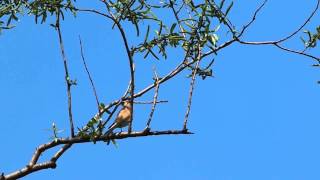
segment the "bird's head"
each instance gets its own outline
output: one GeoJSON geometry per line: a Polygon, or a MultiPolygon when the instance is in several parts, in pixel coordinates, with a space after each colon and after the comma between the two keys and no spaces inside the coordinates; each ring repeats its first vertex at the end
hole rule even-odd
{"type": "Polygon", "coordinates": [[[123,102],[123,106],[126,108],[131,108],[131,105],[130,100],[126,100],[124,101],[123,102]]]}

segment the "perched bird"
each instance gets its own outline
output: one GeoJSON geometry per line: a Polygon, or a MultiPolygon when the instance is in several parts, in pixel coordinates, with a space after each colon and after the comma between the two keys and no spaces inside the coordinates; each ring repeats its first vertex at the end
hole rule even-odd
{"type": "Polygon", "coordinates": [[[132,110],[131,104],[129,100],[127,100],[123,102],[123,107],[119,112],[113,124],[109,126],[109,128],[107,132],[104,134],[110,134],[113,130],[117,128],[121,128],[122,131],[122,128],[128,126],[130,121],[131,121],[131,108],[132,110]]]}

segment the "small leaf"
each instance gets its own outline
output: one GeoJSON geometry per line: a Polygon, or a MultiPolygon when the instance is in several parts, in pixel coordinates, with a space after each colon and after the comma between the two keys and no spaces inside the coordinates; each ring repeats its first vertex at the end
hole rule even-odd
{"type": "Polygon", "coordinates": [[[170,33],[174,33],[173,32],[177,24],[175,23],[173,24],[172,25],[170,29],[170,33]]]}
{"type": "Polygon", "coordinates": [[[115,145],[116,148],[118,148],[118,146],[115,140],[113,139],[111,139],[112,144],[115,145]]]}
{"type": "Polygon", "coordinates": [[[231,2],[231,3],[227,9],[225,15],[226,16],[227,16],[231,9],[233,5],[233,2],[231,2]]]}
{"type": "Polygon", "coordinates": [[[220,2],[219,9],[222,9],[224,4],[225,0],[223,0],[220,2]]]}
{"type": "Polygon", "coordinates": [[[100,103],[99,106],[102,110],[103,109],[105,108],[105,104],[104,103],[100,103]]]}
{"type": "Polygon", "coordinates": [[[148,39],[150,28],[150,26],[148,24],[146,35],[144,41],[144,43],[145,45],[148,39]]]}
{"type": "Polygon", "coordinates": [[[218,37],[216,34],[214,34],[209,37],[209,42],[213,45],[215,46],[219,38],[218,37]]]}
{"type": "Polygon", "coordinates": [[[160,21],[159,36],[160,35],[161,35],[162,30],[163,26],[162,21],[160,21]]]}

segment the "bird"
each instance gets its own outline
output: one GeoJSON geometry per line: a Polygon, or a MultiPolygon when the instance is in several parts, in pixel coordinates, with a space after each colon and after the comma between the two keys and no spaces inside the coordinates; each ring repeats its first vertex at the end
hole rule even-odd
{"type": "Polygon", "coordinates": [[[131,120],[132,113],[131,115],[131,113],[132,109],[131,104],[129,100],[127,100],[123,102],[123,107],[119,112],[114,122],[109,126],[108,131],[104,134],[108,134],[112,133],[113,130],[120,127],[122,132],[122,128],[128,126],[131,120]]]}

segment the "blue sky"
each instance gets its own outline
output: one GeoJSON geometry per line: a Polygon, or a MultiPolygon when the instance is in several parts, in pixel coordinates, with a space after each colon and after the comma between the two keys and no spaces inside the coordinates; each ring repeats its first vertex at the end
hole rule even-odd
{"type": "MultiPolygon", "coordinates": [[[[284,52],[270,46],[248,46],[235,44],[218,53],[213,69],[215,77],[204,81],[199,78],[196,85],[189,126],[194,135],[166,136],[127,139],[118,141],[118,148],[100,143],[76,144],[58,160],[58,167],[54,170],[46,170],[34,173],[24,178],[28,180],[53,179],[114,179],[161,180],[165,179],[206,180],[283,180],[320,179],[320,144],[320,126],[318,105],[320,101],[320,86],[316,83],[320,78],[319,69],[312,67],[313,61],[304,57],[284,52]]],[[[47,24],[35,25],[32,17],[25,16],[17,23],[17,27],[0,35],[0,95],[1,119],[0,134],[3,143],[0,152],[0,172],[8,173],[26,165],[37,146],[50,140],[51,132],[47,130],[54,121],[59,128],[67,130],[60,136],[68,136],[68,119],[63,66],[60,54],[56,32],[47,24]]],[[[71,77],[77,79],[79,84],[73,90],[74,117],[76,126],[81,127],[96,111],[95,102],[87,76],[81,62],[78,35],[82,35],[86,59],[94,80],[101,101],[108,102],[121,96],[126,89],[129,78],[128,64],[119,33],[111,28],[105,19],[88,14],[79,14],[77,18],[68,17],[62,26],[71,77]]],[[[310,1],[269,1],[257,20],[244,36],[245,40],[257,41],[278,39],[295,30],[309,14],[316,2],[310,1]]],[[[151,127],[156,130],[181,128],[186,107],[189,83],[186,72],[160,87],[159,99],[170,101],[166,104],[160,104],[154,115],[151,127]]],[[[136,59],[137,91],[151,83],[152,67],[156,66],[161,77],[178,63],[183,55],[177,53],[165,60],[136,59]]],[[[249,20],[255,9],[261,2],[235,1],[230,17],[238,27],[249,20]]],[[[150,105],[136,105],[134,117],[134,130],[143,129],[150,110],[150,105]]],[[[293,48],[303,48],[299,36],[284,45],[293,48]]],[[[320,23],[318,14],[307,27],[312,30],[320,23]]],[[[150,100],[153,96],[152,92],[138,100],[150,100]]],[[[55,152],[50,151],[41,157],[43,161],[55,152]]],[[[125,30],[132,33],[134,28],[127,26],[125,30]]],[[[311,52],[319,56],[317,49],[311,52]]],[[[89,4],[81,2],[83,7],[89,4]]]]}

